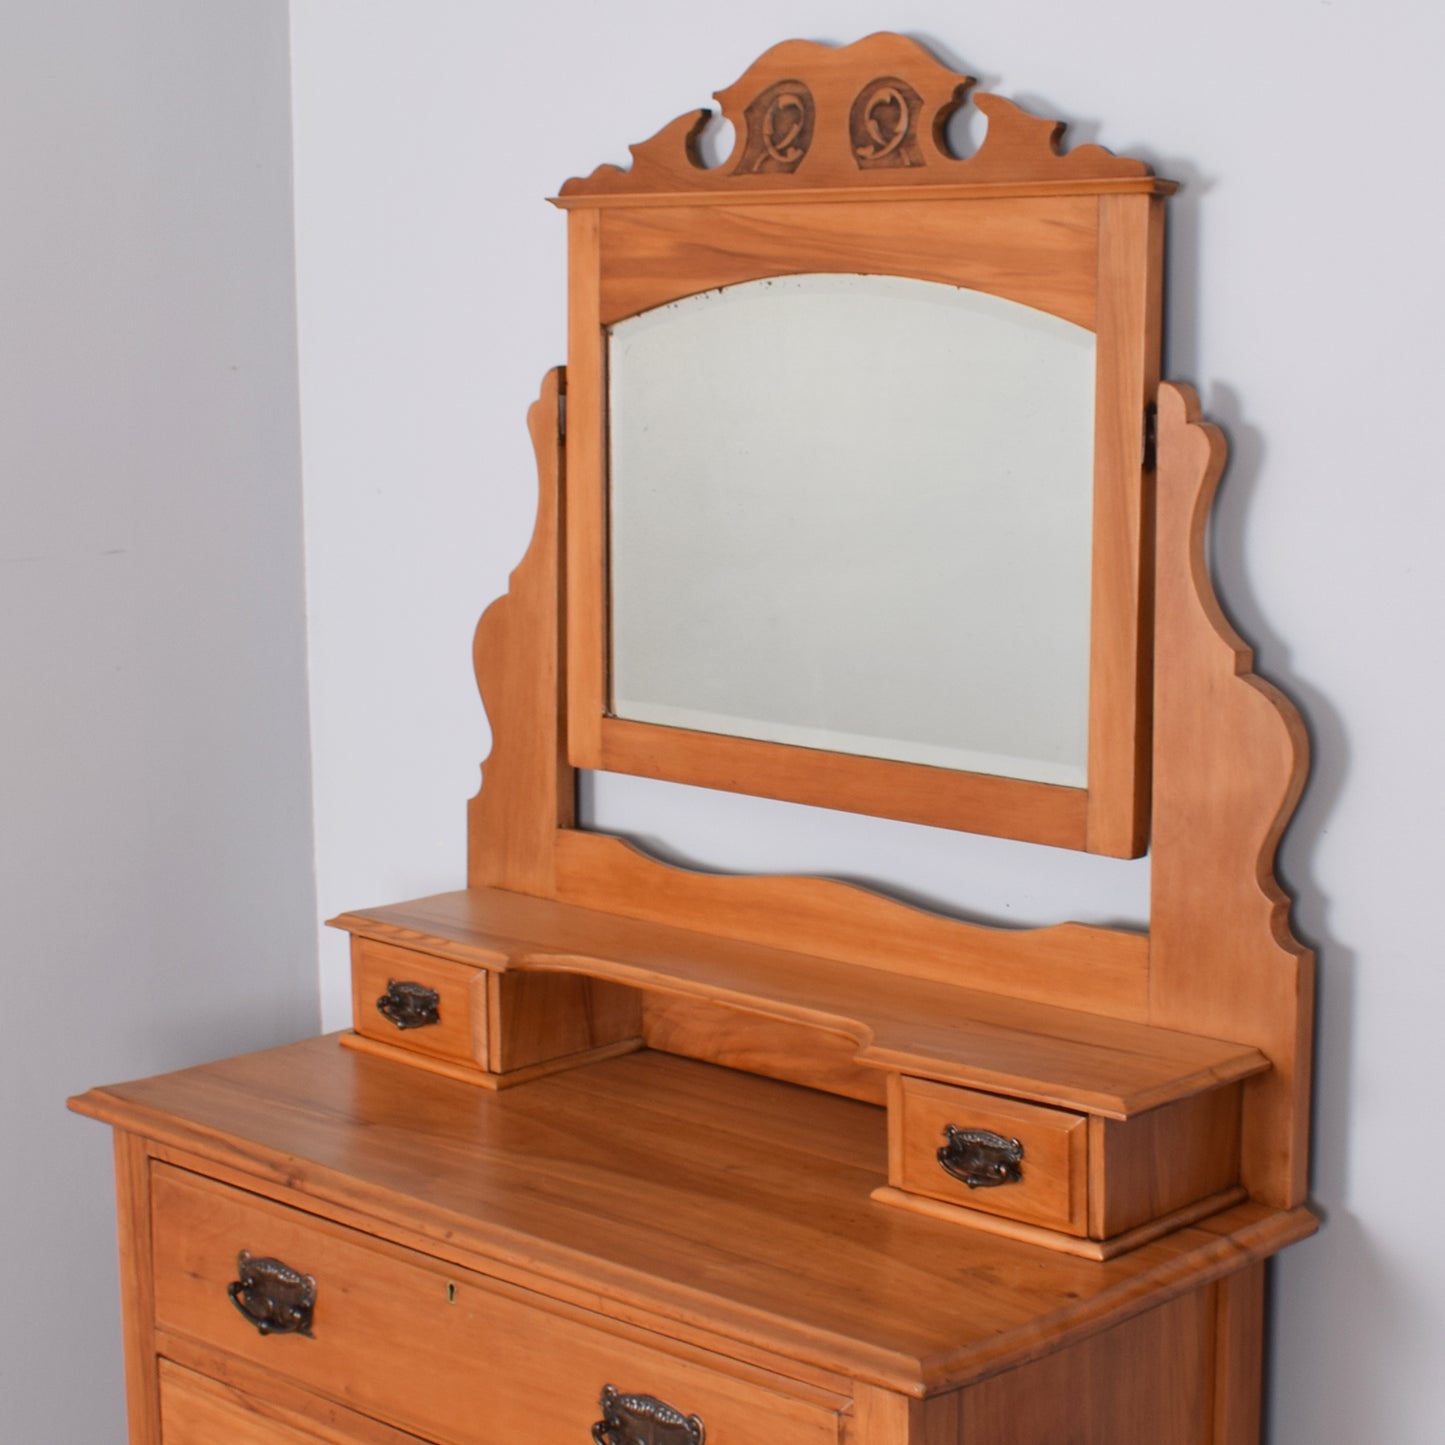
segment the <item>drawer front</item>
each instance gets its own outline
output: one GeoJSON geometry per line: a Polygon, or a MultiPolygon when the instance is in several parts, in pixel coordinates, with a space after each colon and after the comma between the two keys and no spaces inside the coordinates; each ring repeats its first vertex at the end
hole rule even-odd
{"type": "Polygon", "coordinates": [[[901,1190],[1082,1237],[1087,1229],[1087,1117],[925,1080],[899,1076],[890,1103],[890,1183],[901,1190]],[[947,1148],[955,1173],[939,1161],[940,1150],[947,1148]]]}
{"type": "Polygon", "coordinates": [[[163,1445],[426,1445],[416,1437],[358,1417],[337,1418],[342,1414],[333,1407],[321,1410],[333,1419],[310,1419],[302,1414],[162,1359],[158,1368],[163,1445]]]}
{"type": "Polygon", "coordinates": [[[352,938],[353,1022],[357,1033],[390,1044],[483,1069],[487,1068],[486,972],[456,963],[370,939],[352,938]],[[427,1008],[431,993],[435,995],[435,1021],[427,1008]]]}
{"type": "Polygon", "coordinates": [[[606,1385],[626,1396],[652,1396],[686,1417],[700,1417],[709,1445],[836,1445],[840,1426],[836,1401],[759,1370],[611,1333],[602,1317],[587,1318],[444,1263],[164,1165],[154,1166],[152,1187],[157,1326],[235,1355],[356,1410],[444,1445],[513,1445],[520,1440],[586,1444],[603,1415],[599,1402],[606,1385]],[[316,1284],[307,1333],[263,1333],[230,1298],[242,1249],[255,1260],[274,1259],[316,1284]]]}

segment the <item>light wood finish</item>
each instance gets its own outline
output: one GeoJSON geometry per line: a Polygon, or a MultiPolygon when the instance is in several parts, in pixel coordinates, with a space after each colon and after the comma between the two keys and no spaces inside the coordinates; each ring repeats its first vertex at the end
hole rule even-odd
{"type": "Polygon", "coordinates": [[[1265,1287],[1265,1265],[1257,1263],[1224,1278],[1214,1287],[1217,1305],[1212,1445],[1253,1445],[1260,1440],[1263,1386],[1265,1287]]]}
{"type": "Polygon", "coordinates": [[[1241,1177],[1253,1197],[1283,1207],[1298,1204],[1306,1193],[1310,1045],[1313,1017],[1313,956],[1289,931],[1289,900],[1273,874],[1275,849],[1303,788],[1309,750],[1303,723],[1288,698],[1252,672],[1252,652],[1227,621],[1210,582],[1205,549],[1208,511],[1223,469],[1226,445],[1217,429],[1199,422],[1197,400],[1187,387],[1160,387],[1154,797],[1150,965],[1150,1018],[1166,1026],[1214,1031],[1254,1044],[1270,1058],[1272,1070],[1245,1089],[1241,1177]]]}
{"type": "Polygon", "coordinates": [[[905,37],[880,35],[840,49],[794,42],[770,50],[720,99],[737,112],[738,141],[730,161],[709,171],[694,168],[677,127],[633,150],[634,166],[624,174],[608,166],[562,189],[569,204],[569,459],[567,521],[567,749],[571,764],[1119,856],[1137,856],[1146,841],[1148,772],[1148,520],[1144,510],[1145,418],[1158,380],[1163,211],[1147,166],[1088,146],[1061,157],[1053,147],[1061,125],[1028,116],[999,97],[981,97],[991,125],[978,154],[958,162],[940,150],[928,118],[953,109],[966,82],[905,37]],[[1088,787],[1064,787],[627,720],[610,715],[605,387],[607,326],[638,311],[738,282],[818,271],[891,274],[977,288],[1060,315],[1097,333],[1088,787]],[[962,178],[1018,183],[1013,195],[970,194],[962,178]],[[1035,188],[1066,176],[1073,187],[1097,179],[1103,190],[1061,194],[1035,188]],[[680,204],[686,195],[731,197],[727,206],[680,204]],[[1123,195],[1107,188],[1124,177],[1143,184],[1123,195]],[[604,212],[601,204],[620,195],[637,204],[604,212]],[[891,198],[887,208],[867,202],[872,186],[891,198]]]}
{"type": "Polygon", "coordinates": [[[556,873],[553,858],[558,829],[571,827],[575,813],[575,781],[564,757],[559,721],[566,704],[560,654],[561,618],[559,540],[562,474],[560,423],[562,372],[558,368],[546,376],[538,402],[528,411],[528,424],[537,460],[539,499],[536,525],[527,553],[512,575],[508,593],[488,607],[476,629],[473,652],[477,682],[493,731],[492,749],[483,767],[483,786],[468,805],[468,881],[546,894],[556,873]]]}
{"type": "Polygon", "coordinates": [[[645,995],[643,1003],[643,1037],[648,1047],[794,1083],[878,1105],[885,1103],[888,1079],[884,1073],[856,1063],[857,1041],[847,1034],[832,1033],[740,1009],[673,995],[645,995]]]}
{"type": "Polygon", "coordinates": [[[1150,776],[1152,516],[1145,504],[1152,478],[1139,486],[1146,465],[1144,425],[1160,380],[1164,217],[1162,199],[1144,196],[1102,196],[1098,198],[1096,452],[1090,664],[1090,702],[1086,847],[1092,852],[1129,857],[1143,851],[1148,835],[1148,781],[1150,776]]]}
{"type": "Polygon", "coordinates": [[[378,1058],[425,1070],[443,1077],[491,1090],[514,1087],[551,1074],[636,1051],[641,1045],[641,1040],[632,1038],[574,1053],[558,1055],[503,1073],[481,1070],[469,1064],[459,1064],[355,1033],[345,1033],[339,1039],[342,1046],[378,1058]]]}
{"type": "Polygon", "coordinates": [[[1145,1113],[1125,1123],[1095,1117],[1089,1120],[1090,1234],[1097,1238],[1112,1238],[1206,1198],[1215,1197],[1233,1188],[1239,1179],[1240,1085],[1210,1090],[1145,1113]]]}
{"type": "Polygon", "coordinates": [[[130,1445],[160,1445],[161,1431],[158,1385],[154,1373],[154,1277],[150,1222],[150,1189],[149,1160],[143,1139],[118,1127],[114,1139],[120,1289],[123,1319],[123,1346],[130,1445]]]}
{"type": "Polygon", "coordinates": [[[569,182],[569,373],[551,372],[529,417],[540,487],[530,550],[477,628],[473,659],[494,742],[468,816],[468,889],[335,920],[355,936],[358,1032],[88,1093],[71,1107],[114,1126],[131,1445],[277,1440],[293,1445],[467,1445],[587,1439],[604,1382],[702,1414],[712,1441],[873,1445],[1259,1445],[1266,1259],[1316,1228],[1305,1197],[1313,959],[1292,936],[1273,854],[1304,783],[1305,730],[1224,618],[1205,566],[1206,518],[1225,452],[1186,388],[1158,386],[1163,181],[1094,145],[1059,153],[1059,125],[980,95],[990,128],[974,157],[947,156],[938,129],[968,83],[901,36],[877,36],[841,50],[792,41],[767,53],[720,100],[738,129],[733,156],[711,171],[695,163],[696,115],[634,148],[634,166],[569,182]],[[624,841],[576,828],[574,760],[676,776],[689,743],[606,719],[604,325],[695,289],[798,270],[865,270],[872,266],[1008,295],[1093,328],[1098,339],[1089,793],[966,781],[947,821],[907,767],[707,751],[692,780],[939,821],[1125,855],[1139,846],[1152,768],[1150,933],[1079,925],[1008,931],[950,919],[828,879],[716,877],[661,864],[624,841]],[[967,1100],[1007,1137],[1028,1135],[1025,1210],[991,1214],[976,1196],[943,1196],[930,1169],[942,1124],[967,1100]],[[260,1338],[224,1294],[241,1247],[279,1255],[321,1279],[315,1339],[260,1338]],[[402,1048],[365,1011],[396,962],[435,977],[448,996],[442,1033],[402,1048]],[[1142,423],[1157,386],[1157,501],[1142,423]]]}
{"type": "Polygon", "coordinates": [[[1082,1237],[1088,1230],[1088,1120],[1082,1115],[1024,1104],[1004,1098],[900,1076],[894,1078],[890,1109],[890,1183],[900,1189],[976,1210],[1082,1237]],[[1023,1162],[1019,1181],[996,1187],[971,1188],[945,1171],[937,1156],[947,1126],[988,1131],[1023,1145],[1023,1162]]]}
{"type": "Polygon", "coordinates": [[[603,602],[608,584],[607,533],[602,487],[607,473],[607,435],[605,337],[600,325],[600,217],[595,211],[581,210],[568,215],[568,351],[567,504],[563,518],[565,545],[561,550],[557,581],[565,590],[565,632],[536,633],[535,645],[558,653],[556,664],[565,690],[562,715],[565,734],[557,739],[566,761],[581,767],[600,750],[601,703],[607,692],[605,629],[608,611],[603,602]],[[585,637],[585,646],[572,642],[585,637]]]}
{"type": "Polygon", "coordinates": [[[1207,1223],[1212,1216],[1225,1212],[1247,1198],[1242,1188],[1234,1187],[1158,1217],[1145,1224],[1106,1239],[1096,1239],[1034,1225],[1000,1215],[990,1215],[974,1209],[885,1185],[871,1191],[873,1200],[963,1228],[979,1230],[1037,1247],[1072,1255],[1080,1259],[1102,1261],[1115,1259],[1187,1226],[1207,1223]]]}
{"type": "Polygon", "coordinates": [[[557,838],[558,898],[575,905],[761,945],[807,952],[887,972],[1139,1021],[1148,1019],[1148,938],[1140,933],[1073,923],[1021,929],[982,926],[924,911],[858,886],[823,878],[709,874],[659,863],[625,840],[573,830],[557,838]]]}
{"type": "Polygon", "coordinates": [[[486,977],[491,1025],[490,1052],[493,1072],[504,1076],[558,1059],[641,1042],[641,1009],[639,996],[633,989],[580,975],[507,973],[491,972],[486,977]]]}
{"type": "Polygon", "coordinates": [[[488,1043],[486,975],[475,969],[442,958],[371,939],[352,938],[353,1027],[362,1034],[397,1047],[436,1056],[484,1070],[488,1068],[488,1043]],[[439,997],[437,1024],[401,1029],[379,1010],[378,1004],[392,981],[416,983],[436,991],[439,997]]]}
{"type": "Polygon", "coordinates": [[[603,1384],[658,1395],[704,1417],[725,1437],[746,1438],[756,1421],[767,1420],[771,1437],[799,1445],[838,1438],[837,1407],[776,1389],[733,1363],[723,1375],[701,1362],[613,1333],[602,1319],[580,1319],[480,1276],[169,1167],[156,1166],[154,1226],[158,1241],[157,1312],[161,1328],[219,1348],[365,1414],[434,1439],[464,1443],[533,1437],[586,1440],[603,1384]],[[312,1336],[262,1336],[226,1298],[239,1247],[277,1258],[318,1280],[312,1336]]]}
{"type": "Polygon", "coordinates": [[[494,1094],[362,1055],[324,1039],[86,1094],[73,1107],[142,1136],[188,1166],[438,1261],[443,1269],[464,1268],[593,1317],[604,1299],[614,1333],[642,1330],[674,1352],[698,1350],[795,1380],[861,1381],[923,1399],[1040,1358],[1206,1286],[1314,1230],[1312,1215],[1243,1205],[1109,1262],[1085,1261],[875,1206],[867,1196],[887,1169],[883,1114],[870,1106],[668,1056],[643,1052],[494,1094]]]}
{"type": "Polygon", "coordinates": [[[897,197],[889,207],[858,206],[844,202],[756,206],[674,206],[606,212],[601,218],[597,268],[597,319],[603,327],[680,297],[717,287],[789,274],[858,272],[860,256],[867,256],[878,271],[982,291],[1042,310],[1095,331],[1099,274],[1099,200],[1086,196],[942,201],[897,197]]]}
{"type": "Polygon", "coordinates": [[[1021,190],[1070,182],[1110,182],[1138,190],[1158,186],[1144,162],[1114,155],[1094,144],[1059,153],[1063,123],[1031,116],[1004,98],[981,93],[973,101],[989,120],[984,142],[972,156],[957,160],[941,145],[942,124],[959,104],[973,79],[945,67],[916,42],[902,35],[879,33],[842,48],[790,40],[770,49],[733,85],[715,96],[737,132],[732,154],[716,167],[703,167],[694,144],[710,113],[704,110],[681,116],[648,141],[631,147],[631,168],[602,165],[587,178],[568,180],[561,189],[562,202],[598,204],[639,194],[682,197],[713,192],[765,194],[799,188],[885,189],[884,195],[901,187],[995,185],[1021,190]],[[793,175],[776,171],[777,160],[759,162],[765,130],[774,141],[788,132],[787,121],[769,126],[767,114],[755,112],[750,126],[749,108],[777,85],[797,92],[802,79],[815,106],[810,137],[795,137],[782,151],[804,150],[793,175]],[[879,81],[913,90],[905,135],[894,125],[869,139],[852,121],[855,105],[879,81]],[[877,156],[877,164],[860,166],[860,150],[889,147],[893,154],[877,156]]]}
{"type": "Polygon", "coordinates": [[[857,1039],[856,1060],[865,1065],[953,1082],[1105,1117],[1124,1118],[1252,1074],[1266,1066],[1258,1052],[1228,1043],[918,979],[908,979],[828,959],[760,947],[496,890],[471,889],[386,908],[349,913],[332,921],[354,934],[505,970],[568,971],[648,990],[721,1003],[857,1039]]]}
{"type": "Polygon", "coordinates": [[[1109,1331],[963,1391],[961,1398],[961,1441],[999,1445],[1032,1445],[1036,1442],[1067,1441],[1069,1445],[1201,1445],[1209,1445],[1211,1402],[1207,1374],[1194,1367],[1212,1348],[1211,1296],[1205,1290],[1160,1306],[1109,1331]]]}
{"type": "Polygon", "coordinates": [[[418,1438],[283,1387],[272,1376],[253,1377],[251,1393],[163,1358],[158,1363],[165,1445],[425,1445],[418,1438]],[[280,1394],[299,1408],[290,1408],[275,1398],[280,1394]]]}
{"type": "MultiPolygon", "coordinates": [[[[624,773],[942,827],[951,827],[1060,847],[1083,848],[1086,838],[1087,793],[1081,789],[808,748],[603,716],[597,722],[597,751],[572,755],[577,766],[624,773]]],[[[589,631],[600,638],[604,630],[600,619],[589,631]]]]}

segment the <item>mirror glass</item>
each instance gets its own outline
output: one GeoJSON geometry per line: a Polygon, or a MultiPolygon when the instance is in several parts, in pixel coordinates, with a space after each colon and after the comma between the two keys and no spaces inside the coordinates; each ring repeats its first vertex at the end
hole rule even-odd
{"type": "Polygon", "coordinates": [[[1094,448],[1095,337],[1088,329],[1019,303],[951,285],[880,275],[799,275],[733,285],[658,307],[611,326],[608,337],[610,708],[614,716],[668,726],[1079,787],[1086,785],[1094,448]]]}

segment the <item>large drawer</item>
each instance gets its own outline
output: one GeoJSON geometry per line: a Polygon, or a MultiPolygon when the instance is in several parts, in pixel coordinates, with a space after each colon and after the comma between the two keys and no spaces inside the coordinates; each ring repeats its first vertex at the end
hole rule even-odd
{"type": "Polygon", "coordinates": [[[163,1445],[427,1445],[417,1437],[332,1407],[322,1407],[329,1418],[316,1418],[228,1384],[222,1383],[163,1359],[157,1362],[163,1445]]]}
{"type": "MultiPolygon", "coordinates": [[[[697,1416],[711,1445],[821,1445],[839,1440],[841,1400],[779,1376],[615,1326],[442,1262],[167,1165],[156,1164],[152,1186],[157,1327],[228,1352],[294,1383],[442,1445],[563,1445],[591,1440],[604,1389],[663,1402],[685,1418],[697,1416]],[[263,1333],[230,1296],[242,1250],[253,1273],[259,1260],[274,1260],[316,1283],[308,1333],[263,1333]]],[[[648,1410],[649,1405],[621,1403],[613,1409],[648,1410]]]]}

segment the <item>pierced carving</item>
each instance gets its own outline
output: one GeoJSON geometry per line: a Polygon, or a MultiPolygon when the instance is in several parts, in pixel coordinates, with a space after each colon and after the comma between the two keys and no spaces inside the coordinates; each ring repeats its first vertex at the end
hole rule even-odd
{"type": "Polygon", "coordinates": [[[598,1445],[704,1445],[705,1433],[703,1422],[697,1415],[686,1416],[661,1400],[649,1395],[623,1395],[610,1384],[603,1386],[599,1402],[604,1418],[592,1426],[593,1441],[598,1445]]]}
{"type": "Polygon", "coordinates": [[[709,169],[700,157],[698,142],[711,114],[703,109],[683,115],[647,140],[631,147],[631,169],[602,164],[589,177],[568,179],[561,188],[561,204],[591,204],[614,196],[781,192],[789,189],[787,175],[799,189],[857,188],[864,185],[958,186],[976,184],[1033,186],[1057,182],[1134,181],[1138,190],[1169,191],[1172,185],[1155,181],[1145,162],[1115,155],[1094,144],[1061,151],[1062,122],[1033,116],[999,96],[979,95],[975,101],[989,123],[977,152],[962,159],[951,154],[942,129],[969,92],[972,78],[949,68],[910,37],[881,32],[842,48],[802,41],[787,41],[763,53],[736,83],[715,95],[724,116],[735,125],[739,139],[727,163],[709,169]]]}
{"type": "Polygon", "coordinates": [[[815,108],[811,91],[801,81],[786,79],[769,86],[750,103],[745,112],[746,137],[743,155],[733,174],[793,173],[807,154],[813,139],[815,108]]]}
{"type": "Polygon", "coordinates": [[[924,102],[917,92],[903,80],[889,76],[873,80],[855,98],[850,112],[849,127],[850,142],[855,160],[860,169],[880,168],[917,167],[925,164],[917,133],[924,102]]]}

